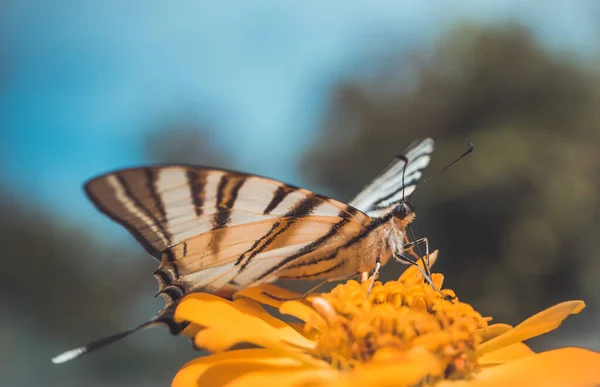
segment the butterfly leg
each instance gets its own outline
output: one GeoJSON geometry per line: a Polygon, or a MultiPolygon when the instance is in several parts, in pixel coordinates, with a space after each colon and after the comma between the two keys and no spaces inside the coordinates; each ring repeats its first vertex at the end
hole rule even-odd
{"type": "Polygon", "coordinates": [[[368,298],[371,292],[378,274],[381,267],[381,264],[379,260],[377,260],[375,269],[371,278],[371,279],[367,292],[366,296],[368,298]]]}
{"type": "Polygon", "coordinates": [[[361,283],[362,283],[366,282],[369,278],[369,272],[367,271],[365,271],[361,273],[361,283]]]}
{"type": "Polygon", "coordinates": [[[430,275],[426,272],[419,266],[418,261],[411,257],[409,257],[403,254],[398,253],[394,253],[395,258],[399,261],[403,263],[411,264],[417,268],[423,276],[426,282],[428,282],[436,291],[440,291],[433,282],[430,275]]]}
{"type": "Polygon", "coordinates": [[[426,237],[418,239],[414,241],[410,242],[405,234],[405,243],[402,248],[406,251],[418,261],[422,261],[425,270],[430,277],[431,275],[430,267],[429,250],[428,240],[426,237]],[[414,248],[420,244],[425,244],[425,248],[426,252],[424,257],[421,257],[414,252],[414,248]]]}
{"type": "MultiPolygon", "coordinates": [[[[423,258],[423,255],[419,247],[419,243],[412,245],[414,246],[410,248],[411,240],[409,240],[408,235],[410,235],[410,238],[414,241],[415,241],[419,238],[416,237],[411,224],[409,224],[406,229],[407,233],[405,233],[404,237],[405,245],[409,245],[409,250],[410,254],[418,259],[416,260],[421,260],[424,265],[424,266],[428,266],[423,258]],[[416,248],[416,255],[414,249],[414,248],[416,248]]],[[[428,267],[425,269],[427,270],[430,268],[428,267]]],[[[430,274],[429,270],[428,273],[430,274]]]]}
{"type": "Polygon", "coordinates": [[[445,300],[451,301],[456,298],[443,293],[433,282],[431,278],[431,275],[427,273],[419,266],[418,261],[411,257],[398,253],[394,253],[395,258],[401,262],[404,263],[410,264],[416,267],[423,276],[425,280],[435,291],[440,293],[445,300]]]}

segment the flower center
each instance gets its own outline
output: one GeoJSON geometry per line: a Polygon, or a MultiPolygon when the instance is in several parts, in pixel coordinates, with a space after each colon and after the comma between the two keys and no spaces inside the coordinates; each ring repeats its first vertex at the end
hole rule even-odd
{"type": "Polygon", "coordinates": [[[478,367],[476,353],[481,338],[477,331],[487,326],[486,320],[469,305],[444,296],[454,297],[452,290],[443,290],[444,295],[421,281],[401,281],[377,282],[367,298],[368,282],[361,284],[353,280],[339,285],[329,293],[311,299],[314,308],[323,318],[322,322],[308,323],[306,329],[315,334],[317,345],[313,355],[328,362],[340,370],[349,370],[362,363],[396,357],[400,360],[405,356],[426,351],[430,354],[440,372],[436,377],[448,379],[467,379],[478,367]]]}

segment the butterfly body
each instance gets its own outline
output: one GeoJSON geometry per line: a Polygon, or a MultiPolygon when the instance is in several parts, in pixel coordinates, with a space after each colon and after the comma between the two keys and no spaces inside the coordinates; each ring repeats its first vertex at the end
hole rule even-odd
{"type": "MultiPolygon", "coordinates": [[[[330,248],[324,249],[301,261],[291,265],[279,273],[279,278],[290,279],[328,280],[332,281],[349,278],[364,272],[372,271],[377,262],[386,263],[392,255],[392,242],[397,238],[403,238],[402,232],[394,228],[391,220],[384,219],[368,225],[358,230],[352,235],[347,236],[341,240],[337,240],[330,248]]],[[[400,249],[402,244],[397,244],[400,249]]]]}
{"type": "Polygon", "coordinates": [[[63,362],[108,344],[140,329],[159,324],[166,324],[174,334],[183,328],[172,319],[178,302],[187,294],[200,291],[226,296],[246,287],[279,279],[310,280],[334,280],[348,278],[372,270],[378,264],[384,265],[393,256],[402,255],[407,226],[415,217],[405,200],[414,190],[424,168],[428,165],[433,148],[433,140],[425,139],[412,143],[402,157],[396,159],[348,204],[307,190],[264,177],[223,169],[178,165],[143,167],[114,171],[91,180],[85,186],[86,193],[99,210],[128,230],[149,254],[161,262],[154,275],[159,285],[159,294],[166,300],[165,307],[147,322],[132,330],[97,341],[58,356],[52,361],[63,362]]]}

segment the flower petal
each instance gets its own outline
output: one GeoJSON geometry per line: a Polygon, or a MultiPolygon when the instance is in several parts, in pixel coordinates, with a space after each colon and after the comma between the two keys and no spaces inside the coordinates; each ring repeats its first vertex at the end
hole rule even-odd
{"type": "Polygon", "coordinates": [[[589,350],[578,348],[562,348],[530,356],[498,366],[484,369],[472,380],[468,381],[450,382],[446,381],[440,383],[435,387],[503,387],[512,385],[525,386],[564,387],[590,387],[600,384],[600,354],[589,350]]]}
{"type": "Polygon", "coordinates": [[[279,308],[280,313],[293,316],[303,321],[308,323],[312,326],[317,327],[326,324],[324,319],[314,309],[303,303],[299,301],[287,301],[281,305],[280,310],[279,308]]]}
{"type": "Polygon", "coordinates": [[[339,379],[340,375],[338,371],[331,368],[326,368],[300,369],[293,367],[282,368],[267,370],[258,370],[246,373],[227,384],[227,387],[241,387],[254,386],[258,387],[273,386],[281,387],[302,386],[312,386],[316,384],[320,384],[334,382],[339,379]]]}
{"type": "Polygon", "coordinates": [[[567,316],[579,313],[585,306],[584,301],[569,301],[558,304],[543,311],[527,319],[512,329],[480,345],[478,351],[480,355],[494,351],[506,346],[529,339],[556,329],[567,316]]]}
{"type": "Polygon", "coordinates": [[[175,318],[180,321],[190,321],[208,328],[213,328],[208,332],[201,331],[196,335],[198,345],[203,344],[215,348],[225,349],[225,345],[245,342],[271,348],[276,348],[287,351],[297,348],[314,348],[314,343],[283,322],[269,315],[254,301],[245,299],[232,302],[210,294],[200,293],[194,293],[185,297],[178,306],[175,313],[175,318]],[[215,343],[211,346],[207,340],[212,337],[215,343]],[[209,332],[213,333],[213,336],[209,336],[209,332]],[[217,331],[220,335],[215,334],[217,331]]]}
{"type": "Polygon", "coordinates": [[[182,332],[183,335],[190,338],[194,338],[198,332],[204,329],[205,328],[201,326],[193,323],[191,323],[186,326],[182,332]]]}
{"type": "Polygon", "coordinates": [[[477,331],[477,333],[482,337],[483,343],[495,337],[505,333],[514,327],[508,324],[499,323],[497,324],[493,324],[486,327],[477,331]]]}
{"type": "MultiPolygon", "coordinates": [[[[240,332],[234,331],[227,331],[211,328],[207,328],[197,333],[194,339],[194,343],[196,347],[214,353],[225,351],[237,344],[244,343],[251,343],[257,345],[262,345],[267,343],[258,342],[252,337],[248,337],[245,331],[240,332]]],[[[273,345],[269,347],[279,349],[277,345],[273,345]]]]}
{"type": "Polygon", "coordinates": [[[230,321],[239,318],[244,315],[237,308],[233,307],[233,303],[215,295],[203,293],[192,293],[183,298],[178,305],[176,309],[174,319],[179,322],[189,321],[198,325],[210,327],[213,326],[218,326],[224,321],[230,321]]]}
{"type": "Polygon", "coordinates": [[[415,347],[408,352],[397,351],[398,357],[394,358],[390,352],[378,358],[386,358],[387,361],[367,363],[361,366],[356,367],[353,371],[347,374],[347,386],[410,386],[417,385],[428,377],[432,377],[441,376],[443,372],[441,365],[435,356],[423,347],[415,347]]]}
{"type": "Polygon", "coordinates": [[[502,364],[511,361],[524,357],[529,356],[537,354],[532,350],[524,343],[519,342],[489,353],[478,358],[479,365],[485,366],[502,364]]]}
{"type": "Polygon", "coordinates": [[[250,313],[278,330],[281,338],[286,341],[301,346],[305,341],[302,339],[300,343],[296,343],[298,337],[297,334],[299,331],[283,321],[271,315],[259,304],[255,301],[248,299],[242,298],[234,301],[234,305],[239,309],[250,313]]]}
{"type": "Polygon", "coordinates": [[[245,373],[256,370],[268,368],[274,369],[278,367],[296,367],[297,370],[303,370],[303,364],[283,355],[279,352],[269,349],[257,348],[232,351],[216,354],[209,356],[198,358],[186,364],[176,375],[172,383],[172,387],[211,386],[221,386],[228,382],[245,373]],[[224,365],[227,369],[222,369],[224,365]]]}
{"type": "Polygon", "coordinates": [[[432,273],[431,277],[432,281],[437,289],[441,289],[443,285],[444,277],[442,274],[438,273],[432,273]]]}
{"type": "Polygon", "coordinates": [[[268,296],[269,295],[282,299],[292,299],[301,297],[302,294],[281,288],[275,285],[269,284],[263,284],[243,289],[234,294],[233,299],[248,298],[263,304],[278,308],[284,301],[278,300],[268,296]]]}

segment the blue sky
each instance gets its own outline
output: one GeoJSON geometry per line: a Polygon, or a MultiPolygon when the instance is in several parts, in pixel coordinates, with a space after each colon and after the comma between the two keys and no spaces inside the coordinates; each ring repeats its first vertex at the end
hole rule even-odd
{"type": "Polygon", "coordinates": [[[234,151],[236,162],[246,170],[301,184],[295,168],[299,156],[317,135],[331,85],[354,74],[365,74],[389,51],[434,43],[450,25],[465,19],[498,22],[515,19],[527,25],[550,46],[585,52],[599,44],[599,9],[594,0],[541,2],[497,1],[305,1],[301,2],[259,1],[234,3],[197,1],[93,1],[57,0],[50,2],[26,0],[3,3],[0,13],[0,41],[7,71],[0,90],[0,176],[16,195],[30,198],[76,222],[83,220],[92,224],[108,225],[86,200],[80,188],[83,180],[107,170],[146,162],[140,144],[144,133],[181,116],[211,125],[216,144],[234,151]]]}

